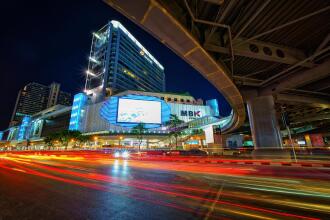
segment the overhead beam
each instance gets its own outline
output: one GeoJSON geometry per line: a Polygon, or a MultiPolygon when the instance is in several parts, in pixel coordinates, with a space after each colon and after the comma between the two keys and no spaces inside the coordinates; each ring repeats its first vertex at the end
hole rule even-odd
{"type": "Polygon", "coordinates": [[[301,88],[301,89],[306,90],[314,91],[318,92],[324,90],[328,88],[330,88],[330,77],[329,77],[325,79],[320,81],[315,82],[305,85],[302,87],[301,88]]]}
{"type": "Polygon", "coordinates": [[[293,117],[300,117],[306,115],[321,114],[325,114],[327,113],[322,111],[325,110],[329,109],[328,108],[324,108],[312,106],[307,106],[304,104],[300,103],[300,106],[295,108],[290,108],[286,111],[288,111],[290,116],[293,117]]]}
{"type": "MultiPolygon", "coordinates": [[[[228,13],[233,9],[237,2],[237,0],[231,0],[228,4],[224,11],[222,13],[220,17],[219,18],[220,13],[220,9],[219,9],[216,20],[214,21],[217,23],[222,24],[228,13]]],[[[209,41],[211,38],[213,34],[214,34],[218,27],[217,26],[213,26],[210,31],[210,32],[207,36],[205,42],[209,42],[209,41]]]]}
{"type": "MultiPolygon", "coordinates": [[[[252,41],[249,43],[245,43],[238,46],[233,46],[233,51],[234,55],[246,57],[267,61],[280,63],[292,65],[296,64],[305,59],[306,57],[302,51],[297,49],[266,42],[258,41],[252,41]],[[265,50],[271,51],[271,54],[265,54],[265,50]]],[[[205,43],[203,46],[206,50],[219,53],[226,54],[230,54],[230,53],[227,47],[223,47],[215,44],[209,43],[205,43]]],[[[301,66],[311,68],[315,65],[311,62],[305,62],[300,64],[301,66]]],[[[235,42],[240,42],[245,40],[242,38],[238,38],[235,42]]]]}
{"type": "Polygon", "coordinates": [[[303,64],[308,62],[316,58],[316,57],[326,53],[330,50],[330,46],[306,58],[284,70],[268,78],[261,83],[261,86],[265,87],[273,82],[277,81],[281,78],[285,77],[286,75],[290,75],[290,72],[294,70],[296,68],[302,65],[303,64]]]}
{"type": "MultiPolygon", "coordinates": [[[[275,31],[279,30],[296,23],[311,17],[316,15],[327,11],[330,10],[330,6],[328,6],[321,9],[306,15],[283,24],[273,28],[269,30],[258,34],[245,40],[244,42],[248,42],[252,40],[254,40],[263,36],[271,33],[275,31]]],[[[239,43],[237,44],[242,44],[243,42],[239,43]]]]}
{"type": "Polygon", "coordinates": [[[330,34],[327,34],[327,36],[325,38],[318,47],[315,51],[314,53],[318,53],[320,51],[327,45],[330,40],[330,34]]]}
{"type": "Polygon", "coordinates": [[[214,4],[220,5],[224,3],[224,0],[205,0],[203,1],[208,2],[214,4]]]}
{"type": "Polygon", "coordinates": [[[260,70],[253,72],[250,73],[245,75],[247,77],[252,77],[268,71],[270,71],[275,68],[279,66],[280,65],[282,64],[280,63],[276,63],[271,65],[270,65],[267,67],[261,70],[260,70]]]}
{"type": "Polygon", "coordinates": [[[264,9],[271,1],[272,0],[266,0],[251,17],[247,20],[243,26],[244,27],[241,27],[237,34],[234,36],[233,41],[235,41],[243,32],[250,24],[251,22],[255,20],[255,19],[264,9]]]}
{"type": "Polygon", "coordinates": [[[330,120],[330,114],[324,114],[322,115],[315,115],[300,117],[294,117],[293,120],[300,123],[309,122],[315,121],[326,120],[330,120]]]}
{"type": "Polygon", "coordinates": [[[319,79],[325,78],[330,75],[330,59],[314,68],[303,71],[296,72],[278,80],[267,86],[259,90],[260,94],[266,95],[269,94],[278,93],[285,90],[295,88],[304,85],[308,82],[313,82],[319,79]]]}
{"type": "Polygon", "coordinates": [[[310,97],[306,96],[295,95],[285,94],[277,94],[275,97],[275,102],[289,104],[305,104],[305,105],[313,107],[330,108],[330,101],[326,99],[310,97]]]}
{"type": "Polygon", "coordinates": [[[291,92],[290,93],[290,95],[292,91],[294,93],[292,94],[303,95],[313,95],[321,97],[326,97],[324,96],[330,97],[330,94],[321,92],[311,91],[299,89],[289,89],[285,91],[291,92]]]}

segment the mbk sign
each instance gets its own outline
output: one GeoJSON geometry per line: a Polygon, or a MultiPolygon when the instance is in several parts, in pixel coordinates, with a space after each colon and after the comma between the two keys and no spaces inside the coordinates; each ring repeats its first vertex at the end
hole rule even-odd
{"type": "Polygon", "coordinates": [[[201,112],[199,111],[193,111],[181,110],[181,114],[179,115],[183,116],[196,117],[201,117],[201,112]]]}

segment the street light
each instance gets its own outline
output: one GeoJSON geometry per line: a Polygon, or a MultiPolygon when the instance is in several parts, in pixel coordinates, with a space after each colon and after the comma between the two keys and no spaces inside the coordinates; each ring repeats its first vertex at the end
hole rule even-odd
{"type": "Polygon", "coordinates": [[[119,136],[119,146],[121,146],[121,141],[123,140],[123,136],[119,136]]]}
{"type": "Polygon", "coordinates": [[[94,144],[96,147],[98,138],[97,136],[93,136],[95,137],[93,138],[95,142],[94,144]]]}

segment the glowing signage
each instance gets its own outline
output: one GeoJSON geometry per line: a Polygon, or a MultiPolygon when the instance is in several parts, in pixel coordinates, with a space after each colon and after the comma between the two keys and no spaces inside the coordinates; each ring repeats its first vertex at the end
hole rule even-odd
{"type": "Polygon", "coordinates": [[[87,103],[88,98],[87,97],[86,95],[82,93],[79,93],[74,96],[74,98],[71,113],[70,121],[69,126],[69,130],[80,130],[81,119],[83,118],[84,108],[87,103]]]}
{"type": "Polygon", "coordinates": [[[129,95],[119,97],[113,96],[103,103],[99,111],[102,118],[106,120],[110,124],[130,128],[134,127],[139,123],[144,123],[147,129],[160,127],[162,123],[163,124],[170,120],[170,116],[171,110],[169,105],[165,101],[153,96],[129,95]]]}
{"type": "Polygon", "coordinates": [[[18,140],[22,140],[26,138],[26,135],[27,129],[31,120],[31,117],[30,116],[26,116],[22,119],[22,123],[19,128],[18,139],[18,140]]]}
{"type": "Polygon", "coordinates": [[[197,117],[201,117],[201,111],[193,111],[181,110],[181,114],[179,115],[184,116],[197,117]]]}
{"type": "Polygon", "coordinates": [[[161,124],[161,102],[157,101],[136,100],[130,99],[126,99],[120,98],[118,104],[117,122],[122,123],[136,123],[157,124],[161,124]]]}

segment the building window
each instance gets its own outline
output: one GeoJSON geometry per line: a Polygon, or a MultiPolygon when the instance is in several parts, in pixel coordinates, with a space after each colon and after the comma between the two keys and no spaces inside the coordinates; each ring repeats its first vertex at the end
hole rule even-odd
{"type": "Polygon", "coordinates": [[[161,100],[164,100],[164,97],[161,97],[161,100]]]}
{"type": "Polygon", "coordinates": [[[180,99],[181,102],[184,102],[184,99],[180,99]]]}
{"type": "Polygon", "coordinates": [[[171,100],[170,96],[168,99],[167,97],[167,101],[171,101],[171,100]]]}
{"type": "Polygon", "coordinates": [[[188,104],[190,101],[188,98],[187,100],[188,104]]]}
{"type": "Polygon", "coordinates": [[[177,98],[174,98],[174,101],[177,101],[177,98]]]}

